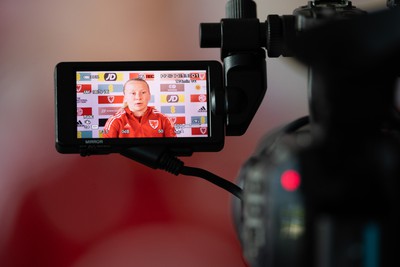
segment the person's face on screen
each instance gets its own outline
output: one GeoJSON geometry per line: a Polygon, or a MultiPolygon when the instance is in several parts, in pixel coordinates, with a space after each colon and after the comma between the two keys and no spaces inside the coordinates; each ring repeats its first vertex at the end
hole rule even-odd
{"type": "Polygon", "coordinates": [[[125,94],[124,99],[127,104],[129,108],[134,114],[135,116],[139,117],[143,115],[147,109],[147,106],[149,101],[151,97],[150,93],[149,88],[146,82],[142,81],[129,81],[125,86],[125,94]]]}

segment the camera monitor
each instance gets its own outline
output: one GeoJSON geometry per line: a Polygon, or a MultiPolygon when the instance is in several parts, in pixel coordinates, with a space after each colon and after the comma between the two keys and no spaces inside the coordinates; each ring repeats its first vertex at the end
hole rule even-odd
{"type": "Polygon", "coordinates": [[[216,151],[221,150],[224,144],[224,91],[222,79],[222,65],[216,61],[165,61],[159,62],[151,61],[149,62],[60,62],[55,69],[56,138],[56,150],[61,153],[79,153],[83,155],[120,152],[124,149],[136,146],[164,146],[179,155],[190,154],[196,151],[216,151]]]}

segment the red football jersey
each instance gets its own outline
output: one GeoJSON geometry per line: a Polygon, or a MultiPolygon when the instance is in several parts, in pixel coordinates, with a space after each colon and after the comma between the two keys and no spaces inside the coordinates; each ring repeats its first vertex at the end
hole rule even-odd
{"type": "Polygon", "coordinates": [[[127,107],[118,112],[107,120],[103,131],[104,131],[103,137],[108,138],[123,138],[146,137],[176,137],[175,128],[169,118],[152,107],[148,107],[146,112],[142,117],[138,118],[134,116],[133,112],[127,107]]]}

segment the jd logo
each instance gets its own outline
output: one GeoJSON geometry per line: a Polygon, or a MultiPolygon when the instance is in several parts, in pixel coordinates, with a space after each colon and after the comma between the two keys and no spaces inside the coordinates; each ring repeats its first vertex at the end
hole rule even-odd
{"type": "Polygon", "coordinates": [[[115,73],[105,73],[104,76],[105,81],[116,81],[117,79],[117,74],[115,73]]]}
{"type": "Polygon", "coordinates": [[[167,98],[167,102],[170,103],[175,103],[179,102],[179,99],[178,95],[168,95],[167,98]]]}

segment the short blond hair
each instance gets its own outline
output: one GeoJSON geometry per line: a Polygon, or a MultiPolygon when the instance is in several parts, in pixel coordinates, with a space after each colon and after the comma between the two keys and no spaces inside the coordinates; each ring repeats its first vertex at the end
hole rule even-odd
{"type": "MultiPolygon", "coordinates": [[[[126,85],[130,82],[142,82],[146,84],[149,94],[150,92],[150,87],[148,83],[143,79],[139,78],[132,78],[134,79],[130,79],[126,81],[123,87],[123,93],[125,96],[125,91],[126,85]]],[[[129,105],[124,101],[123,100],[122,108],[125,108],[129,105]]]]}

